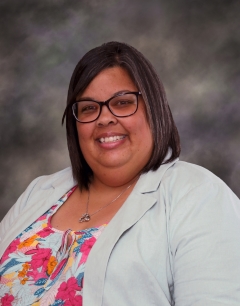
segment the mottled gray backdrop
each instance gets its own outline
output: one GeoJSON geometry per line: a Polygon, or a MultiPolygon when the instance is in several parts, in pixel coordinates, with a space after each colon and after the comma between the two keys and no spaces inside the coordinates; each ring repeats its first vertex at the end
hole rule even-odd
{"type": "Polygon", "coordinates": [[[1,0],[0,5],[1,22],[0,27],[0,88],[1,92],[0,113],[0,144],[1,148],[0,161],[0,191],[1,201],[0,220],[33,178],[40,175],[52,173],[69,165],[65,136],[65,129],[61,125],[61,118],[65,105],[67,89],[71,74],[78,60],[90,49],[105,42],[113,40],[127,42],[141,51],[153,64],[165,84],[169,102],[180,133],[182,144],[182,152],[181,159],[202,165],[220,176],[240,197],[240,105],[239,101],[240,87],[240,1],[222,0],[120,0],[43,0],[39,1],[21,0],[1,0]]]}

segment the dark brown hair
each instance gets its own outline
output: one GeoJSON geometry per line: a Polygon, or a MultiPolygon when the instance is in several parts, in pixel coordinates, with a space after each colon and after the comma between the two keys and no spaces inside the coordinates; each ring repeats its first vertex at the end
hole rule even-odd
{"type": "Polygon", "coordinates": [[[67,141],[74,179],[78,182],[80,189],[84,188],[88,189],[93,174],[92,170],[87,163],[81,151],[79,144],[76,126],[76,121],[72,113],[72,104],[76,101],[76,97],[81,94],[95,77],[103,70],[107,68],[119,66],[126,70],[141,93],[146,106],[148,121],[152,132],[154,145],[153,151],[151,157],[146,166],[142,169],[142,173],[158,169],[163,162],[169,147],[172,149],[171,156],[164,162],[166,163],[171,161],[178,157],[180,153],[180,141],[178,132],[176,127],[168,104],[163,86],[150,62],[138,51],[134,48],[124,43],[114,42],[109,42],[93,49],[86,53],[77,65],[72,75],[68,91],[67,106],[63,115],[63,122],[66,117],[67,141]]]}

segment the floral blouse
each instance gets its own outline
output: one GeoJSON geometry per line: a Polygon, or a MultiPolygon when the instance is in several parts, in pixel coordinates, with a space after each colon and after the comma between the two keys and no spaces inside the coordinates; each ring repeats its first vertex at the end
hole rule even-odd
{"type": "Polygon", "coordinates": [[[58,202],[13,240],[3,255],[0,262],[0,305],[5,306],[29,305],[36,306],[45,305],[58,306],[82,305],[83,283],[84,269],[88,255],[93,245],[106,226],[106,224],[99,227],[87,229],[75,232],[70,229],[64,232],[51,227],[51,217],[56,211],[67,199],[77,187],[74,187],[57,201],[58,202]]]}

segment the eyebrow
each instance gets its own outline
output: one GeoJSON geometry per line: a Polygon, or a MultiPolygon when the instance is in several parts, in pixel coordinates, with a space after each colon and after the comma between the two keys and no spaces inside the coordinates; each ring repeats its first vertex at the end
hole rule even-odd
{"type": "MultiPolygon", "coordinates": [[[[121,90],[117,92],[115,92],[110,98],[109,96],[109,100],[111,98],[125,93],[138,91],[139,90],[121,90]]],[[[83,97],[82,97],[78,99],[76,99],[76,101],[89,100],[100,102],[102,101],[98,101],[91,97],[85,96],[83,97]]]]}

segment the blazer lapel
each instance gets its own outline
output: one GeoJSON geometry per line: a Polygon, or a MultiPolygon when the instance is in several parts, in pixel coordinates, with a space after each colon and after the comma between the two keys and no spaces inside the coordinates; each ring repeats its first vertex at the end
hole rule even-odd
{"type": "Polygon", "coordinates": [[[102,305],[102,300],[105,275],[109,258],[113,248],[123,233],[135,224],[156,202],[155,198],[147,194],[138,194],[133,191],[124,204],[107,226],[95,244],[90,253],[85,267],[84,280],[84,286],[83,305],[91,305],[98,306],[102,305]]]}
{"type": "Polygon", "coordinates": [[[100,306],[102,305],[102,301],[104,286],[105,275],[110,255],[115,245],[123,233],[135,224],[152,206],[156,204],[157,200],[153,195],[153,192],[157,190],[165,173],[178,159],[177,159],[172,162],[161,166],[157,171],[151,171],[145,174],[141,175],[138,182],[129,197],[108,225],[100,236],[89,254],[85,268],[84,277],[84,284],[83,305],[89,305],[100,306]]]}

